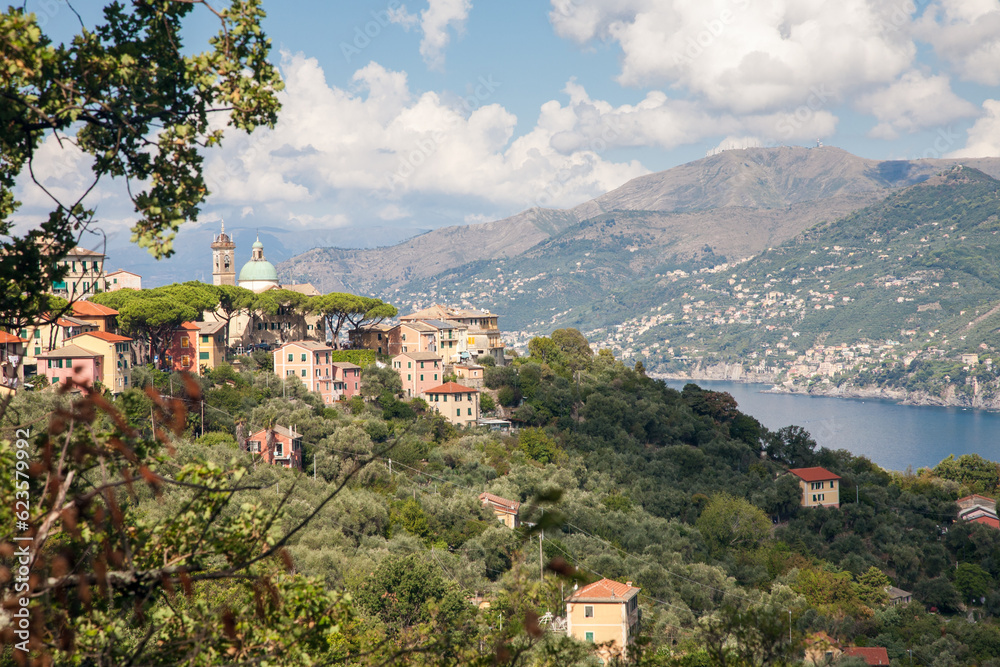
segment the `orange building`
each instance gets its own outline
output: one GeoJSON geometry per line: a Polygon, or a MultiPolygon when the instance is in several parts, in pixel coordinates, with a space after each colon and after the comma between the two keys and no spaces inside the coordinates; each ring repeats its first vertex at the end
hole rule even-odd
{"type": "Polygon", "coordinates": [[[200,369],[198,357],[198,344],[200,327],[198,323],[190,322],[184,322],[172,332],[170,343],[166,351],[170,369],[179,372],[189,372],[193,374],[200,374],[200,369]]]}
{"type": "Polygon", "coordinates": [[[603,662],[608,662],[617,656],[626,661],[628,648],[639,631],[641,613],[638,607],[639,588],[632,586],[632,582],[621,583],[605,578],[581,588],[566,598],[567,634],[580,640],[596,644],[605,644],[596,651],[603,662]]]}
{"type": "Polygon", "coordinates": [[[275,426],[270,429],[263,429],[248,437],[248,448],[251,453],[260,455],[266,463],[291,468],[302,469],[302,435],[291,428],[280,426],[275,426]]]}
{"type": "Polygon", "coordinates": [[[73,314],[74,318],[96,326],[98,331],[110,332],[113,333],[117,330],[117,321],[118,311],[114,309],[98,304],[87,301],[77,301],[72,304],[73,314]]]}

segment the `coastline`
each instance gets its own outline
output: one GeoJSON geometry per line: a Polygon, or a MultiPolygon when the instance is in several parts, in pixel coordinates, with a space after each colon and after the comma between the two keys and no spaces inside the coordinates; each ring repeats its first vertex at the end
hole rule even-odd
{"type": "Polygon", "coordinates": [[[775,375],[767,374],[748,373],[738,364],[718,364],[707,368],[685,373],[651,373],[650,375],[659,379],[697,382],[702,381],[724,381],[744,384],[771,385],[766,389],[762,389],[761,393],[828,397],[835,398],[888,401],[901,405],[932,407],[948,407],[1000,412],[1000,395],[988,398],[977,395],[970,396],[956,392],[955,386],[949,384],[941,395],[923,391],[912,392],[905,389],[874,387],[862,387],[846,384],[839,386],[819,382],[811,387],[806,386],[777,383],[775,375]]]}

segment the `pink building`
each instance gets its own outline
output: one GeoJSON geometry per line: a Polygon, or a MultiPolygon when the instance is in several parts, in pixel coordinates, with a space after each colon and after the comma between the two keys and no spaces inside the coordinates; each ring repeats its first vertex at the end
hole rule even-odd
{"type": "Polygon", "coordinates": [[[291,428],[275,426],[270,429],[263,429],[251,435],[248,439],[248,447],[250,452],[261,456],[266,463],[291,468],[302,469],[302,435],[291,428]]]}
{"type": "Polygon", "coordinates": [[[294,376],[299,378],[309,391],[320,393],[325,403],[332,403],[340,398],[341,392],[331,358],[332,348],[323,343],[315,341],[300,340],[286,343],[273,350],[274,372],[280,377],[294,376]]]}
{"type": "Polygon", "coordinates": [[[141,290],[141,275],[121,269],[120,269],[106,275],[105,280],[106,285],[105,290],[109,292],[116,291],[120,289],[130,289],[141,290]]]}
{"type": "Polygon", "coordinates": [[[340,389],[342,400],[349,399],[360,393],[360,383],[361,367],[349,362],[333,362],[336,378],[341,385],[340,389]]]}
{"type": "Polygon", "coordinates": [[[92,388],[95,381],[101,381],[103,374],[103,368],[104,358],[101,354],[87,350],[75,344],[70,344],[63,347],[38,355],[38,371],[46,376],[51,384],[61,384],[71,379],[77,384],[92,388]]]}
{"type": "Polygon", "coordinates": [[[400,376],[404,394],[409,398],[417,397],[429,389],[441,385],[443,372],[440,355],[432,352],[404,352],[392,358],[392,367],[400,376]]]}
{"type": "Polygon", "coordinates": [[[171,370],[188,372],[198,375],[200,369],[198,359],[198,337],[200,329],[199,324],[192,322],[183,322],[179,328],[173,331],[171,340],[166,352],[171,370]]]}

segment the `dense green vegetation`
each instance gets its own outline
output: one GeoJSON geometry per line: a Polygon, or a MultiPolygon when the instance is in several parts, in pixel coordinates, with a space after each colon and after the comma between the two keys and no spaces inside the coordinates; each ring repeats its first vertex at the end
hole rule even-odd
{"type": "MultiPolygon", "coordinates": [[[[61,465],[73,514],[56,517],[36,569],[59,581],[70,571],[88,575],[88,588],[38,583],[33,604],[38,651],[70,664],[216,664],[267,659],[270,664],[592,664],[587,646],[538,626],[540,614],[562,614],[561,596],[568,586],[605,576],[642,587],[643,639],[630,659],[646,665],[796,664],[804,640],[822,630],[847,645],[885,646],[895,662],[912,652],[919,665],[1000,665],[1000,532],[978,524],[955,525],[956,498],[971,492],[996,493],[996,465],[966,456],[911,475],[888,473],[863,458],[817,448],[807,432],[794,426],[770,433],[728,396],[689,385],[678,392],[601,352],[595,355],[576,330],[560,330],[531,344],[531,354],[508,367],[488,367],[486,383],[521,429],[513,435],[457,431],[417,401],[403,401],[391,370],[367,368],[362,398],[328,408],[292,377],[283,381],[262,368],[236,371],[226,365],[197,380],[149,370],[135,375],[140,385],[106,403],[96,396],[68,409],[68,395],[21,394],[4,414],[2,459],[12,464],[15,426],[33,425],[35,527],[52,501],[41,490],[45,473],[61,465]],[[304,472],[265,465],[237,445],[238,436],[274,424],[293,424],[304,436],[304,472]],[[821,465],[843,477],[842,508],[802,510],[798,484],[786,468],[821,465]],[[484,490],[522,503],[521,518],[538,526],[513,531],[501,526],[476,498],[484,490]],[[885,585],[913,590],[916,602],[900,607],[887,606],[885,585]],[[52,424],[50,436],[41,435],[52,411],[68,410],[52,424]],[[206,407],[204,433],[197,407],[203,395],[206,407]],[[107,572],[137,572],[127,583],[107,572]],[[74,456],[54,457],[67,441],[74,456]],[[484,598],[490,608],[475,607],[472,598],[484,598]]],[[[5,503],[0,520],[11,527],[10,503],[5,503]]]]}

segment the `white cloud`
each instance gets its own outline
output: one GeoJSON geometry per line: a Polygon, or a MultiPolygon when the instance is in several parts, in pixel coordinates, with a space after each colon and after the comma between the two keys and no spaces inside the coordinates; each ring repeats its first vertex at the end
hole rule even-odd
{"type": "MultiPolygon", "coordinates": [[[[420,46],[420,52],[426,64],[432,69],[442,69],[444,64],[444,51],[450,42],[452,29],[460,33],[472,7],[471,0],[429,0],[428,7],[420,13],[419,22],[423,36],[420,46]]],[[[417,15],[409,13],[404,5],[389,12],[389,20],[408,29],[418,22],[417,15]]]]}
{"type": "Polygon", "coordinates": [[[557,34],[582,44],[598,40],[617,41],[623,52],[620,83],[637,86],[668,84],[680,87],[720,109],[741,113],[764,113],[805,104],[818,87],[826,91],[831,105],[868,86],[887,84],[912,65],[917,50],[907,34],[910,21],[909,13],[880,0],[845,0],[835,3],[812,0],[711,0],[695,3],[678,0],[552,0],[550,20],[557,34]]]}
{"type": "Polygon", "coordinates": [[[658,146],[665,149],[672,149],[723,134],[752,133],[759,145],[770,145],[783,142],[827,137],[834,132],[838,120],[832,113],[823,109],[819,98],[810,106],[806,104],[791,112],[740,115],[713,112],[692,101],[672,99],[660,91],[653,91],[637,104],[614,107],[605,101],[591,99],[582,86],[571,80],[564,90],[570,101],[565,107],[552,100],[543,106],[539,125],[553,132],[551,144],[556,150],[565,153],[580,150],[602,151],[606,148],[641,146],[658,146]]]}
{"type": "Polygon", "coordinates": [[[1000,157],[1000,100],[988,99],[983,102],[984,115],[978,119],[968,131],[968,139],[965,147],[948,155],[948,157],[1000,157]]]}
{"type": "Polygon", "coordinates": [[[875,116],[879,122],[868,134],[873,138],[892,140],[898,138],[900,132],[913,132],[930,127],[943,125],[960,118],[978,115],[979,111],[975,105],[958,96],[952,91],[948,77],[944,75],[927,76],[918,71],[913,70],[906,73],[897,81],[886,87],[860,97],[855,104],[858,109],[875,116]]]}
{"type": "Polygon", "coordinates": [[[254,205],[255,216],[298,214],[300,210],[316,215],[334,210],[351,211],[353,220],[384,218],[390,203],[401,213],[431,206],[435,198],[476,202],[490,210],[516,211],[538,202],[539,193],[545,192],[548,206],[573,206],[647,172],[637,161],[618,163],[604,160],[595,149],[585,145],[555,150],[552,136],[573,126],[573,111],[565,118],[551,117],[553,101],[544,106],[535,127],[514,139],[518,118],[490,99],[501,83],[485,77],[474,83],[474,96],[449,103],[435,92],[411,93],[405,73],[390,71],[373,62],[355,72],[350,90],[328,85],[316,59],[284,54],[282,66],[286,87],[281,96],[283,106],[277,126],[271,131],[227,137],[221,150],[212,150],[206,156],[206,176],[212,195],[208,204],[237,207],[254,205]]]}
{"type": "Polygon", "coordinates": [[[383,220],[390,221],[406,218],[412,216],[409,211],[394,204],[388,204],[380,209],[378,212],[378,216],[383,220]]]}
{"type": "Polygon", "coordinates": [[[916,25],[915,34],[932,45],[938,55],[947,61],[962,79],[992,86],[1000,85],[1000,4],[995,0],[936,0],[927,9],[916,25]]]}

